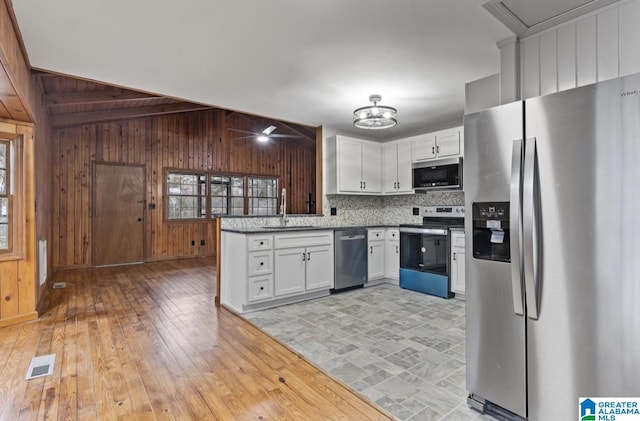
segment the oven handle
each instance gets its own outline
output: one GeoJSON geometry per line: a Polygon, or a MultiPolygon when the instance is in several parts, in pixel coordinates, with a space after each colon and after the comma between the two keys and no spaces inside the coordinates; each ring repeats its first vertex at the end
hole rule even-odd
{"type": "Polygon", "coordinates": [[[448,229],[426,228],[399,227],[400,233],[411,233],[422,234],[439,235],[446,236],[450,233],[448,229]]]}

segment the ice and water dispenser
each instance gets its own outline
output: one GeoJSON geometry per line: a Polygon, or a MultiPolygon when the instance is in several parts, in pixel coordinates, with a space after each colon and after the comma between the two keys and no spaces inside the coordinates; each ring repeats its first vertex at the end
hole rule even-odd
{"type": "Polygon", "coordinates": [[[505,262],[510,262],[509,202],[478,202],[472,204],[473,236],[473,257],[477,259],[505,262]]]}

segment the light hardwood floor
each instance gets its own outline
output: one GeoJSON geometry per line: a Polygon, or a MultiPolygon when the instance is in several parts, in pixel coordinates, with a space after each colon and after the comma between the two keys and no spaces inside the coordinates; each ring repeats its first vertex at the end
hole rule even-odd
{"type": "Polygon", "coordinates": [[[242,319],[213,305],[215,284],[213,260],[195,259],[117,267],[59,272],[52,281],[67,283],[67,289],[49,290],[42,315],[38,320],[0,329],[0,420],[24,419],[83,420],[99,419],[258,420],[287,419],[304,420],[327,419],[362,420],[390,419],[385,414],[242,319]],[[26,381],[25,374],[33,356],[56,353],[55,369],[52,375],[26,381]]]}

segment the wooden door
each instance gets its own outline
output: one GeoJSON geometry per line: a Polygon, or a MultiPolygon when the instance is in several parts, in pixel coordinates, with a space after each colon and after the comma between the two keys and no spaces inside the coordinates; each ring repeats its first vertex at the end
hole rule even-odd
{"type": "Polygon", "coordinates": [[[140,166],[97,164],[95,168],[94,225],[94,239],[95,265],[100,266],[142,262],[144,258],[144,225],[143,221],[144,209],[144,168],[140,166]]]}

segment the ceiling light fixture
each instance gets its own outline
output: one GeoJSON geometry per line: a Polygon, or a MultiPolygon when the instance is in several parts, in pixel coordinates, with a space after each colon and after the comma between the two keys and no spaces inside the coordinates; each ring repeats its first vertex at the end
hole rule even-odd
{"type": "Polygon", "coordinates": [[[366,129],[383,129],[392,127],[397,124],[397,110],[392,107],[377,105],[381,100],[381,95],[372,95],[368,98],[373,105],[372,105],[356,109],[353,114],[353,123],[355,127],[366,129]]]}

